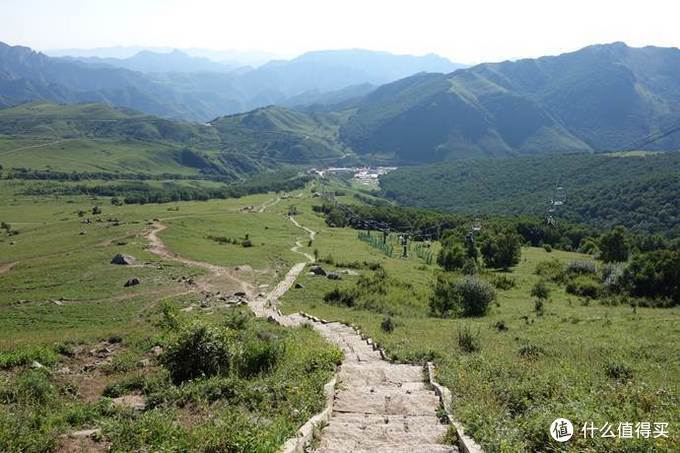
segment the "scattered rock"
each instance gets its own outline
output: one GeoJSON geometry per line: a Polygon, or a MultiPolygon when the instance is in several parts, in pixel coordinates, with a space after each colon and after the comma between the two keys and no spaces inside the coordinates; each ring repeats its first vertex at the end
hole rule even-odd
{"type": "Polygon", "coordinates": [[[133,279],[129,279],[125,284],[124,287],[130,287],[138,285],[141,283],[139,279],[137,278],[131,278],[133,279]]]}
{"type": "Polygon", "coordinates": [[[79,234],[82,235],[86,235],[87,232],[85,230],[81,230],[79,234]]]}
{"type": "Polygon", "coordinates": [[[236,271],[245,272],[252,272],[253,270],[251,266],[247,265],[239,265],[241,266],[236,266],[235,269],[236,271]]]}
{"type": "Polygon", "coordinates": [[[31,367],[35,369],[39,369],[44,368],[44,365],[43,365],[37,361],[34,360],[31,365],[31,367]]]}
{"type": "Polygon", "coordinates": [[[62,367],[57,370],[56,371],[57,374],[69,374],[71,373],[71,369],[69,367],[65,366],[63,367],[62,367]]]}
{"type": "Polygon", "coordinates": [[[118,254],[116,255],[115,255],[111,261],[111,264],[122,265],[131,265],[135,263],[135,258],[129,255],[118,254]]]}
{"type": "Polygon", "coordinates": [[[96,436],[100,434],[102,430],[98,429],[90,429],[88,430],[84,430],[71,432],[68,436],[72,438],[84,438],[96,436]]]}
{"type": "Polygon", "coordinates": [[[239,292],[235,292],[234,295],[236,297],[245,297],[246,295],[246,293],[242,291],[237,291],[239,292]]]}
{"type": "Polygon", "coordinates": [[[146,404],[143,397],[137,394],[126,395],[112,399],[112,403],[117,406],[122,407],[130,408],[136,411],[142,411],[146,408],[146,404]]]}
{"type": "Polygon", "coordinates": [[[146,368],[150,366],[151,365],[151,361],[150,360],[145,358],[146,359],[143,359],[139,360],[138,365],[144,368],[146,368]]]}
{"type": "Polygon", "coordinates": [[[340,274],[336,272],[330,272],[326,274],[326,276],[327,278],[333,280],[341,280],[342,278],[340,274]]]}
{"type": "Polygon", "coordinates": [[[310,272],[315,275],[326,276],[327,274],[327,272],[320,266],[313,266],[310,268],[310,272]]]}
{"type": "Polygon", "coordinates": [[[155,346],[151,349],[151,353],[155,356],[157,357],[160,356],[163,352],[163,348],[159,346],[155,346]]]}
{"type": "Polygon", "coordinates": [[[295,286],[293,286],[297,289],[303,289],[304,287],[303,285],[299,283],[295,283],[295,286]]]}

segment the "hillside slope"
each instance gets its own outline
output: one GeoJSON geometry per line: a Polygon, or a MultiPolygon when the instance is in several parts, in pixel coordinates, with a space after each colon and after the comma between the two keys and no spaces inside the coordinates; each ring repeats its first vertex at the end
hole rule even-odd
{"type": "Polygon", "coordinates": [[[640,142],[645,136],[659,134],[680,123],[680,50],[673,48],[631,48],[622,43],[587,47],[576,52],[557,56],[481,65],[444,75],[434,74],[418,75],[383,86],[366,96],[341,131],[341,138],[358,152],[368,154],[384,154],[405,162],[425,162],[473,157],[621,149],[639,143],[646,149],[665,149],[680,148],[680,134],[671,134],[651,144],[640,142]]]}
{"type": "Polygon", "coordinates": [[[247,113],[222,117],[210,122],[221,138],[221,149],[226,152],[245,154],[259,161],[297,164],[326,162],[336,160],[350,153],[339,143],[338,136],[339,126],[344,119],[343,114],[331,113],[313,113],[307,114],[286,108],[272,106],[254,110],[247,113]]]}
{"type": "Polygon", "coordinates": [[[558,221],[566,220],[576,223],[586,223],[603,229],[622,224],[636,231],[680,235],[680,200],[677,196],[680,191],[680,153],[667,152],[656,155],[627,156],[582,154],[460,161],[433,165],[405,167],[381,177],[383,195],[404,205],[483,215],[546,215],[550,199],[556,196],[556,186],[562,186],[566,192],[566,202],[553,214],[558,221]]]}

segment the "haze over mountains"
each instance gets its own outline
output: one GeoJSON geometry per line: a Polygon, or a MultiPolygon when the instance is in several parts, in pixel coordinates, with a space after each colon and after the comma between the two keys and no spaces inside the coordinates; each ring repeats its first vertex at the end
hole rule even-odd
{"type": "Polygon", "coordinates": [[[347,96],[363,95],[372,87],[423,71],[451,71],[460,66],[433,55],[417,57],[359,50],[310,52],[292,60],[270,62],[257,68],[240,68],[175,51],[164,54],[146,51],[125,59],[105,58],[53,58],[24,47],[0,44],[0,103],[8,105],[40,99],[66,103],[89,102],[103,102],[165,117],[198,121],[206,121],[221,115],[242,112],[272,104],[288,105],[323,101],[324,95],[335,92],[331,99],[338,100],[338,94],[345,92],[347,96]],[[359,90],[342,91],[352,86],[360,86],[359,90]]]}
{"type": "Polygon", "coordinates": [[[240,146],[254,153],[260,147],[279,158],[296,162],[352,155],[371,161],[420,163],[467,158],[629,149],[680,149],[680,98],[680,49],[655,47],[631,48],[622,43],[590,46],[577,51],[556,56],[483,64],[466,69],[435,55],[417,57],[359,50],[311,52],[291,60],[273,61],[256,68],[231,68],[227,65],[177,51],[164,54],[145,52],[126,59],[84,60],[48,57],[25,48],[0,44],[0,105],[10,105],[33,100],[49,100],[64,103],[101,102],[167,118],[205,122],[211,120],[232,134],[222,134],[222,142],[235,152],[240,146]]]}

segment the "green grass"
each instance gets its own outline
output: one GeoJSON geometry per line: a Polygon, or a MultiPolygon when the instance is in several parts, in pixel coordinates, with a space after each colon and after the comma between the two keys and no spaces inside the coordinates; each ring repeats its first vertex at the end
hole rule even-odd
{"type": "MultiPolygon", "coordinates": [[[[430,316],[427,302],[433,286],[435,267],[425,266],[416,258],[389,258],[355,238],[357,232],[347,229],[331,229],[324,226],[320,217],[305,211],[300,217],[302,223],[320,231],[314,245],[322,258],[330,253],[338,261],[373,261],[382,263],[390,277],[413,284],[412,296],[406,299],[403,289],[391,286],[386,296],[365,310],[323,303],[323,296],[333,288],[350,289],[360,277],[346,276],[339,283],[303,274],[298,280],[305,288],[290,291],[283,298],[283,312],[305,311],[325,319],[340,320],[356,324],[384,347],[393,359],[409,362],[436,361],[439,380],[452,390],[455,414],[488,451],[553,450],[561,448],[549,439],[548,426],[557,416],[569,418],[579,430],[586,421],[609,422],[665,421],[673,424],[679,420],[680,348],[675,339],[680,331],[680,309],[633,309],[630,305],[606,306],[597,301],[585,301],[566,293],[563,286],[549,284],[551,296],[544,306],[544,314],[538,315],[529,290],[540,279],[534,272],[537,263],[551,258],[566,263],[573,260],[592,260],[590,256],[556,250],[549,253],[541,248],[523,248],[521,263],[507,273],[497,273],[515,280],[515,288],[498,292],[497,302],[486,317],[474,319],[438,319],[430,316]],[[479,336],[481,352],[469,354],[458,349],[458,335],[467,329],[479,336]],[[618,382],[609,370],[613,367],[630,368],[632,379],[618,382]],[[392,333],[383,332],[380,325],[387,315],[391,317],[396,327],[392,333]],[[502,331],[495,327],[501,323],[508,329],[502,331]]],[[[660,451],[672,451],[680,439],[671,428],[671,440],[573,440],[563,448],[600,451],[639,451],[655,448],[660,451]]],[[[372,274],[370,270],[360,269],[361,274],[372,274]]]]}

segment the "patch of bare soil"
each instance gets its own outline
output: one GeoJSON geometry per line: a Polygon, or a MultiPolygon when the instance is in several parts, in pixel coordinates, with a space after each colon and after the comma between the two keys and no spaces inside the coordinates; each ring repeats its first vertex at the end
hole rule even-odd
{"type": "Polygon", "coordinates": [[[16,262],[9,262],[11,263],[6,263],[0,264],[0,275],[7,273],[18,263],[16,262]]]}

